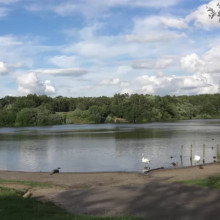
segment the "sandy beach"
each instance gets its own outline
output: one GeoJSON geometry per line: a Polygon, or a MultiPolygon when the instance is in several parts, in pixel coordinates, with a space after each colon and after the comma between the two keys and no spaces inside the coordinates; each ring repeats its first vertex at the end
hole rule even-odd
{"type": "Polygon", "coordinates": [[[205,165],[203,170],[198,167],[198,166],[182,168],[166,169],[162,169],[153,171],[148,175],[144,175],[143,173],[127,172],[109,172],[79,173],[63,173],[62,170],[59,174],[50,175],[50,173],[44,172],[30,172],[8,171],[0,171],[0,179],[24,181],[34,181],[39,182],[50,183],[55,186],[58,186],[64,188],[72,188],[70,189],[79,188],[91,188],[99,186],[125,185],[136,184],[141,184],[158,181],[159,182],[172,182],[180,180],[188,180],[193,179],[204,178],[218,174],[220,174],[220,163],[213,164],[205,165]]]}
{"type": "MultiPolygon", "coordinates": [[[[205,219],[205,216],[217,213],[220,207],[220,191],[192,186],[186,186],[172,182],[180,180],[200,179],[220,174],[220,163],[205,165],[202,170],[198,166],[194,167],[168,169],[164,169],[153,171],[148,175],[140,173],[111,172],[107,173],[60,173],[52,175],[44,172],[28,172],[0,171],[0,179],[22,181],[33,181],[47,183],[51,184],[51,187],[37,188],[30,189],[35,197],[42,200],[49,200],[62,207],[68,211],[73,213],[106,216],[136,216],[144,218],[163,219],[190,219],[186,216],[195,216],[192,219],[205,219]],[[194,212],[195,209],[203,213],[202,217],[194,212]],[[172,216],[178,216],[178,218],[169,218],[172,216]],[[189,214],[180,214],[184,211],[189,214]]],[[[2,182],[0,186],[19,188],[27,188],[27,186],[11,182],[2,182]]]]}

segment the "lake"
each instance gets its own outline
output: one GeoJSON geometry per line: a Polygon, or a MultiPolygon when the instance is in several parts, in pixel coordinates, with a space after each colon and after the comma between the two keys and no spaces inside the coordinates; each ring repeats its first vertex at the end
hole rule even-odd
{"type": "Polygon", "coordinates": [[[81,172],[124,171],[130,172],[135,171],[141,172],[144,166],[141,160],[143,152],[150,160],[150,167],[155,168],[159,167],[172,168],[171,162],[177,162],[181,165],[180,155],[181,149],[181,145],[183,145],[183,166],[190,166],[190,145],[193,145],[193,155],[198,154],[203,160],[203,144],[205,144],[205,163],[211,163],[216,155],[217,149],[217,144],[220,144],[220,120],[189,120],[169,123],[131,124],[108,124],[86,125],[70,125],[39,127],[5,128],[0,128],[0,170],[30,171],[49,171],[54,168],[61,167],[63,172],[81,172]]]}

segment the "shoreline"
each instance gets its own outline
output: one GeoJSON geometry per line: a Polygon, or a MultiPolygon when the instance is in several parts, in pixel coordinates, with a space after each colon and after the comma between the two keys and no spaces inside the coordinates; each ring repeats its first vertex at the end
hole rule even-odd
{"type": "Polygon", "coordinates": [[[195,118],[181,119],[177,119],[165,120],[157,121],[139,122],[128,122],[130,121],[124,122],[113,122],[93,123],[83,123],[85,122],[79,123],[69,123],[61,124],[43,125],[38,125],[32,126],[34,125],[24,126],[1,126],[0,129],[9,128],[43,128],[56,126],[75,125],[104,125],[108,124],[112,125],[127,124],[131,124],[140,125],[145,124],[162,123],[171,123],[189,121],[193,121],[206,120],[213,121],[220,120],[220,117],[213,117],[211,118],[195,118]]]}
{"type": "MultiPolygon", "coordinates": [[[[78,171],[70,172],[66,171],[62,172],[62,169],[59,174],[94,174],[106,174],[111,173],[109,174],[116,173],[124,173],[131,174],[129,173],[143,174],[143,172],[141,171],[100,171],[82,172],[76,172],[78,171]]],[[[196,167],[202,166],[204,167],[211,166],[217,164],[219,164],[220,166],[220,161],[218,162],[212,163],[200,164],[192,166],[176,167],[177,168],[171,167],[170,168],[160,167],[151,169],[150,172],[154,172],[158,170],[164,170],[162,171],[173,170],[179,170],[192,169],[196,167]]],[[[25,173],[29,173],[38,174],[43,173],[50,174],[50,171],[30,171],[12,170],[8,170],[0,169],[0,173],[3,172],[8,172],[25,173]]]]}
{"type": "MultiPolygon", "coordinates": [[[[59,174],[62,174],[60,173],[65,174],[95,174],[110,173],[143,173],[140,171],[141,172],[135,171],[100,171],[84,172],[63,172],[61,170],[59,174]]],[[[50,174],[50,171],[27,171],[11,170],[1,170],[0,168],[0,172],[10,172],[25,173],[31,173],[35,174],[40,173],[45,173],[50,174]]]]}
{"type": "Polygon", "coordinates": [[[91,188],[101,186],[107,186],[120,185],[118,186],[129,185],[144,184],[152,182],[173,182],[182,180],[201,179],[220,174],[220,163],[209,164],[203,165],[203,169],[200,169],[198,166],[179,168],[164,169],[152,170],[147,176],[141,172],[61,172],[56,174],[50,175],[50,172],[36,172],[14,171],[0,170],[0,179],[4,180],[15,181],[29,181],[45,183],[49,183],[55,186],[59,186],[65,188],[91,188]]]}

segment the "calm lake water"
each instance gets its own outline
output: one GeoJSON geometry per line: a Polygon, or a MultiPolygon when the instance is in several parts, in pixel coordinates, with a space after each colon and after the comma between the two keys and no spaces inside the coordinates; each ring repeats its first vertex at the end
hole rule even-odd
{"type": "Polygon", "coordinates": [[[129,124],[110,124],[88,125],[68,125],[44,127],[1,128],[0,129],[0,170],[6,170],[29,171],[49,171],[54,168],[61,167],[61,171],[68,172],[83,172],[106,171],[142,171],[143,167],[141,160],[143,152],[151,160],[150,167],[155,168],[163,166],[167,168],[172,167],[171,163],[176,162],[181,163],[180,157],[181,145],[183,145],[183,166],[190,166],[190,145],[193,144],[193,154],[203,155],[203,144],[206,144],[206,163],[213,162],[213,157],[216,156],[217,148],[217,144],[220,144],[220,120],[191,120],[189,121],[181,121],[169,123],[129,124]]]}

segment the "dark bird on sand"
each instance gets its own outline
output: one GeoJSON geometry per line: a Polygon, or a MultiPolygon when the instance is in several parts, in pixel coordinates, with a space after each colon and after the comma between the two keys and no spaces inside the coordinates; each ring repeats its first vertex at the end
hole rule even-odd
{"type": "Polygon", "coordinates": [[[172,163],[173,167],[178,167],[178,162],[172,162],[171,165],[172,163]]]}
{"type": "Polygon", "coordinates": [[[199,165],[200,170],[201,169],[203,169],[205,168],[201,165],[199,165]]]}
{"type": "Polygon", "coordinates": [[[62,169],[58,167],[58,168],[51,171],[50,175],[52,175],[56,173],[59,173],[59,170],[62,169]]]}

